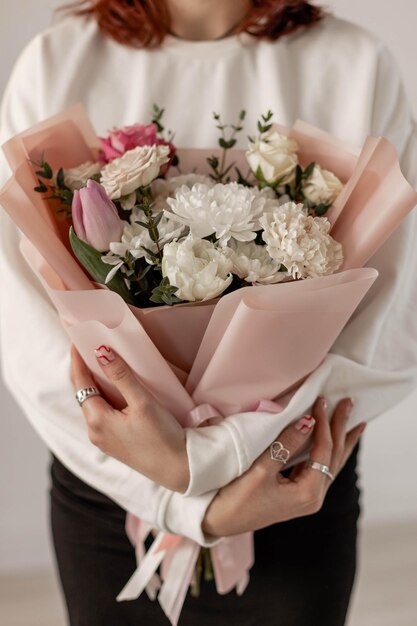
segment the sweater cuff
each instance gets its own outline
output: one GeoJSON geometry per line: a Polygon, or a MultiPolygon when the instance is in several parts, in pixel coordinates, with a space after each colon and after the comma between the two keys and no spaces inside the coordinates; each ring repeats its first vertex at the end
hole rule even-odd
{"type": "Polygon", "coordinates": [[[160,510],[160,527],[172,534],[184,536],[190,538],[203,547],[211,547],[220,542],[222,538],[204,534],[202,526],[206,511],[217,492],[217,489],[198,497],[190,498],[185,498],[184,495],[174,492],[170,492],[169,498],[167,498],[160,510]]]}
{"type": "Polygon", "coordinates": [[[186,429],[186,444],[189,467],[190,481],[187,489],[183,496],[197,496],[218,488],[229,483],[246,470],[248,465],[245,451],[240,441],[239,433],[234,427],[230,427],[224,420],[220,424],[206,427],[186,429]]]}

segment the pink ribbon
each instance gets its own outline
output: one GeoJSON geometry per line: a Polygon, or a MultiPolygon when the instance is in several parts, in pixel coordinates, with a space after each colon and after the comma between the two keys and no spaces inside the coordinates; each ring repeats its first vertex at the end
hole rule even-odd
{"type": "MultiPolygon", "coordinates": [[[[150,549],[145,553],[145,541],[151,530],[151,526],[128,512],[126,519],[126,532],[131,542],[135,547],[138,567],[116,599],[120,601],[137,599],[145,589],[150,599],[155,600],[159,590],[158,599],[161,607],[173,626],[177,625],[186,596],[194,575],[195,567],[201,547],[191,539],[163,532],[159,532],[150,549]],[[156,572],[161,565],[161,579],[156,572]]],[[[243,594],[249,582],[249,572],[254,563],[254,553],[253,532],[223,538],[218,544],[210,548],[217,592],[224,595],[235,588],[239,596],[243,594]]],[[[189,412],[186,422],[187,427],[197,427],[209,419],[223,417],[211,404],[203,404],[189,412]]],[[[250,410],[261,412],[279,413],[283,408],[274,401],[262,400],[250,410]]]]}

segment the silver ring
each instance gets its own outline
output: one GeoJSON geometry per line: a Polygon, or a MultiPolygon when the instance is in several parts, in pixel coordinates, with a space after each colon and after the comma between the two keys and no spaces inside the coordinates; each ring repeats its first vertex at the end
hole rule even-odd
{"type": "Polygon", "coordinates": [[[289,459],[290,455],[290,451],[283,446],[281,442],[276,441],[271,444],[270,448],[271,460],[282,462],[285,465],[289,459]]]}
{"type": "Polygon", "coordinates": [[[336,478],[335,477],[331,472],[329,467],[328,466],[315,461],[310,460],[308,463],[308,467],[319,471],[324,474],[332,481],[336,478]]]}
{"type": "Polygon", "coordinates": [[[78,390],[75,395],[75,396],[80,406],[89,398],[95,396],[99,396],[101,395],[99,391],[96,387],[92,386],[78,390]]]}

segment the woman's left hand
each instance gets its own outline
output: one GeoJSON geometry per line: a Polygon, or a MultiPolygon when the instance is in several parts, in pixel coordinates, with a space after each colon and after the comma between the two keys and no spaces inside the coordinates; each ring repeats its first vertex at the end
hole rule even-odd
{"type": "MultiPolygon", "coordinates": [[[[104,453],[115,458],[168,489],[184,493],[189,485],[189,470],[186,446],[185,431],[170,412],[161,406],[140,382],[128,365],[116,354],[106,347],[102,347],[101,351],[96,351],[96,355],[104,374],[114,385],[124,398],[126,405],[121,411],[112,406],[101,396],[93,396],[84,402],[81,407],[87,422],[90,441],[104,453]]],[[[72,380],[76,391],[88,387],[97,385],[90,371],[75,348],[72,347],[72,380]]]]}

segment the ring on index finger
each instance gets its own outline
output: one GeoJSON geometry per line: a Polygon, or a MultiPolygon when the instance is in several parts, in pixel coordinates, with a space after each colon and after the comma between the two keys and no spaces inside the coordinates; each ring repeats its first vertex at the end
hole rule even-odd
{"type": "Polygon", "coordinates": [[[282,462],[284,464],[286,464],[290,457],[290,451],[284,447],[280,441],[276,441],[271,444],[270,448],[271,460],[282,462]]]}

